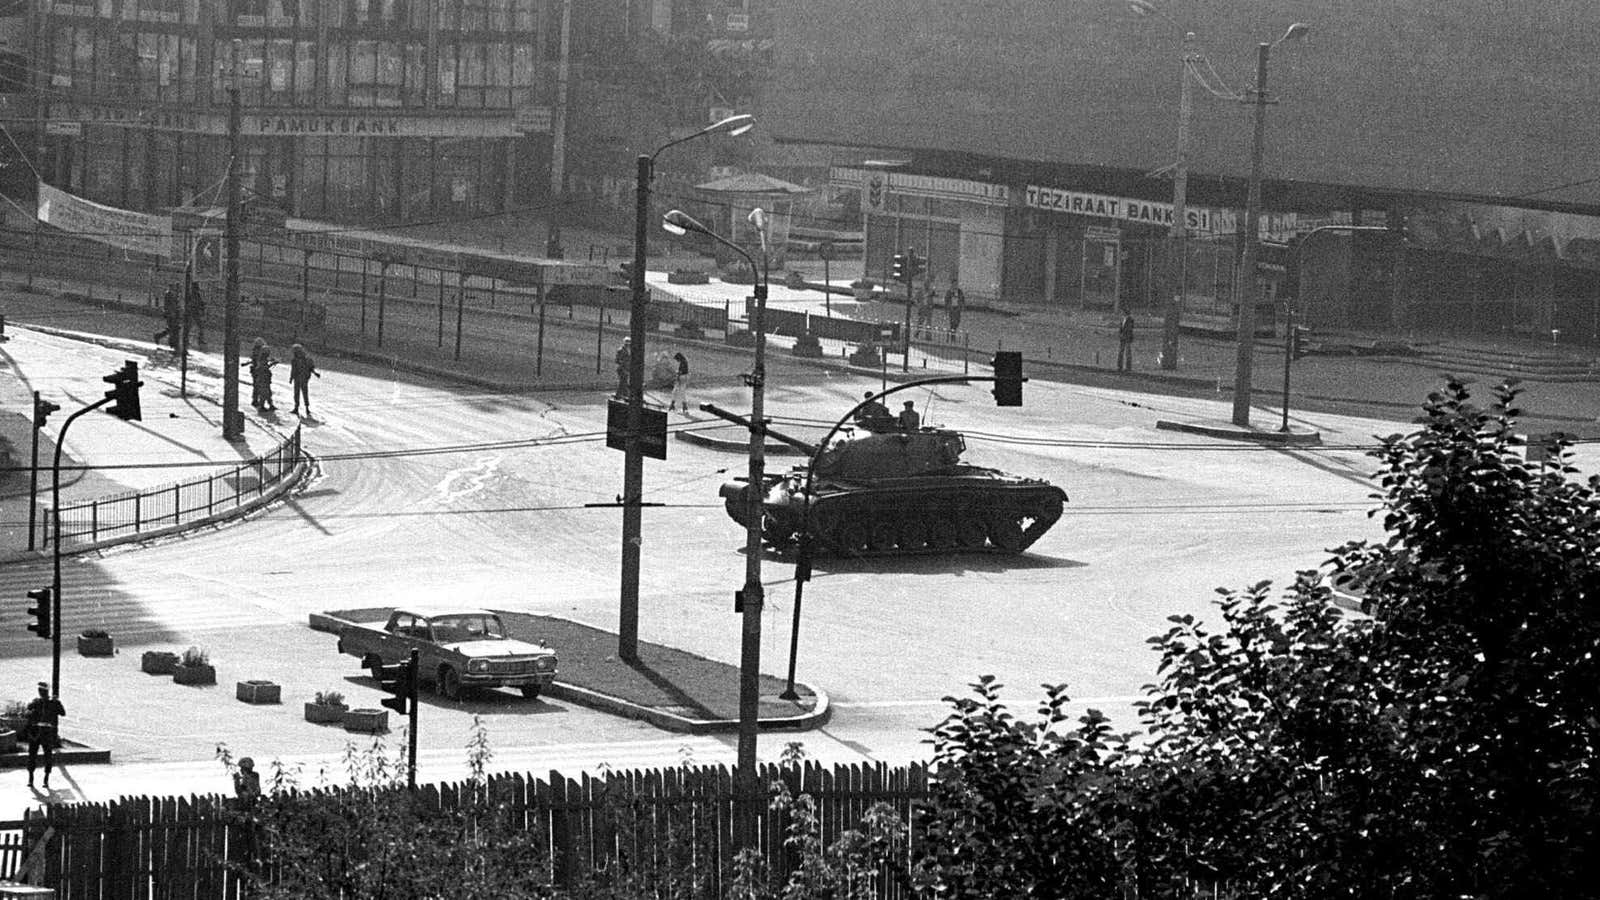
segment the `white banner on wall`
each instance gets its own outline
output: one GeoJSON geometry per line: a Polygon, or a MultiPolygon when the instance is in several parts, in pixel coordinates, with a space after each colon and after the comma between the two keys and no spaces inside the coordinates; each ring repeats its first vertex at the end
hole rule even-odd
{"type": "Polygon", "coordinates": [[[78,237],[102,243],[129,251],[164,257],[171,254],[173,246],[173,228],[170,216],[147,214],[100,205],[39,182],[37,216],[40,222],[78,237]]]}

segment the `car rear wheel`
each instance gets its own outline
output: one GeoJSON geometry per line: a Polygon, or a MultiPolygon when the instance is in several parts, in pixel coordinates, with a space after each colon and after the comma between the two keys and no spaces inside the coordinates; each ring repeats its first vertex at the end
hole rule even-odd
{"type": "Polygon", "coordinates": [[[540,695],[543,686],[536,684],[520,685],[520,691],[523,697],[529,699],[537,699],[540,695]]]}
{"type": "Polygon", "coordinates": [[[447,666],[440,668],[436,682],[436,687],[438,694],[448,700],[454,701],[459,700],[462,690],[460,676],[453,668],[447,666]]]}

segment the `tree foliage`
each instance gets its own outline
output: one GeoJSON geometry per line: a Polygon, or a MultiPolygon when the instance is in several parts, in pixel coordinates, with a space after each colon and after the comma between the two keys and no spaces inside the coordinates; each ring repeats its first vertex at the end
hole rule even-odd
{"type": "Polygon", "coordinates": [[[1596,752],[1600,749],[1600,619],[1595,600],[1600,567],[1600,479],[1579,479],[1563,440],[1548,461],[1525,461],[1513,385],[1500,385],[1486,407],[1473,404],[1466,383],[1453,379],[1428,398],[1416,432],[1384,438],[1374,453],[1386,540],[1337,547],[1325,572],[1303,572],[1277,602],[1266,583],[1220,593],[1221,626],[1213,629],[1186,615],[1150,641],[1160,661],[1139,710],[1141,734],[1115,738],[1097,711],[1068,724],[1064,686],[1048,686],[1037,719],[1019,721],[999,701],[999,685],[984,677],[933,732],[938,770],[921,867],[927,884],[948,896],[1106,897],[1115,884],[1147,896],[1187,896],[1209,883],[1237,896],[1352,897],[1592,896],[1597,880],[1596,752]],[[1330,573],[1362,584],[1368,618],[1342,613],[1327,582],[1330,573]]]}

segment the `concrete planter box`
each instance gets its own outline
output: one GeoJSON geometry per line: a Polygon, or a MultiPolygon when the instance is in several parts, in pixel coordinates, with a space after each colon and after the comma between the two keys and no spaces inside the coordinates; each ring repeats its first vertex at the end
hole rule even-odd
{"type": "Polygon", "coordinates": [[[304,704],[304,717],[306,721],[319,724],[343,723],[345,715],[349,708],[344,705],[326,705],[309,702],[304,704]]]}
{"type": "Polygon", "coordinates": [[[275,683],[263,680],[250,680],[236,683],[236,696],[238,700],[252,704],[276,704],[281,702],[281,687],[275,683]]]}
{"type": "Polygon", "coordinates": [[[709,284],[710,279],[709,272],[688,270],[676,270],[668,273],[668,283],[672,284],[695,285],[702,285],[709,284]]]}
{"type": "Polygon", "coordinates": [[[173,669],[173,681],[178,684],[194,686],[211,685],[216,684],[216,671],[214,666],[207,664],[188,666],[180,664],[173,669]]]}
{"type": "Polygon", "coordinates": [[[387,732],[387,710],[377,709],[349,709],[344,712],[343,721],[345,730],[373,734],[387,732]]]}
{"type": "Polygon", "coordinates": [[[141,670],[147,674],[168,675],[174,674],[179,658],[177,653],[166,651],[145,651],[141,659],[141,670]]]}
{"type": "Polygon", "coordinates": [[[108,635],[92,635],[80,634],[77,638],[77,648],[80,655],[87,657],[111,657],[114,653],[114,642],[112,637],[108,635]]]}

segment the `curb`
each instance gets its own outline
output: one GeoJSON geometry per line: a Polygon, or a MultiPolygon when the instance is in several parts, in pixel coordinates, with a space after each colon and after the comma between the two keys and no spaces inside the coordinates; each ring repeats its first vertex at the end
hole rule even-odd
{"type": "MultiPolygon", "coordinates": [[[[111,751],[82,744],[62,737],[61,747],[54,751],[54,765],[58,767],[68,763],[107,764],[111,763],[111,751]]],[[[25,742],[17,752],[0,754],[0,770],[21,769],[27,768],[27,751],[25,742]]]]}
{"type": "MultiPolygon", "coordinates": [[[[697,735],[716,733],[737,733],[739,723],[736,719],[693,719],[653,707],[649,707],[596,691],[556,681],[547,686],[542,693],[544,697],[558,699],[622,717],[644,721],[663,730],[697,735]]],[[[797,686],[811,690],[816,702],[810,711],[794,716],[770,716],[758,718],[758,728],[762,730],[808,730],[825,724],[831,718],[831,702],[826,692],[804,682],[796,682],[797,686]]],[[[337,634],[342,627],[353,623],[334,615],[314,612],[308,616],[308,626],[314,631],[337,634]]]]}
{"type": "Polygon", "coordinates": [[[1240,440],[1268,444],[1301,446],[1322,444],[1320,432],[1294,432],[1260,431],[1238,426],[1215,426],[1158,419],[1155,426],[1159,430],[1165,430],[1196,434],[1225,439],[1240,440]]]}

